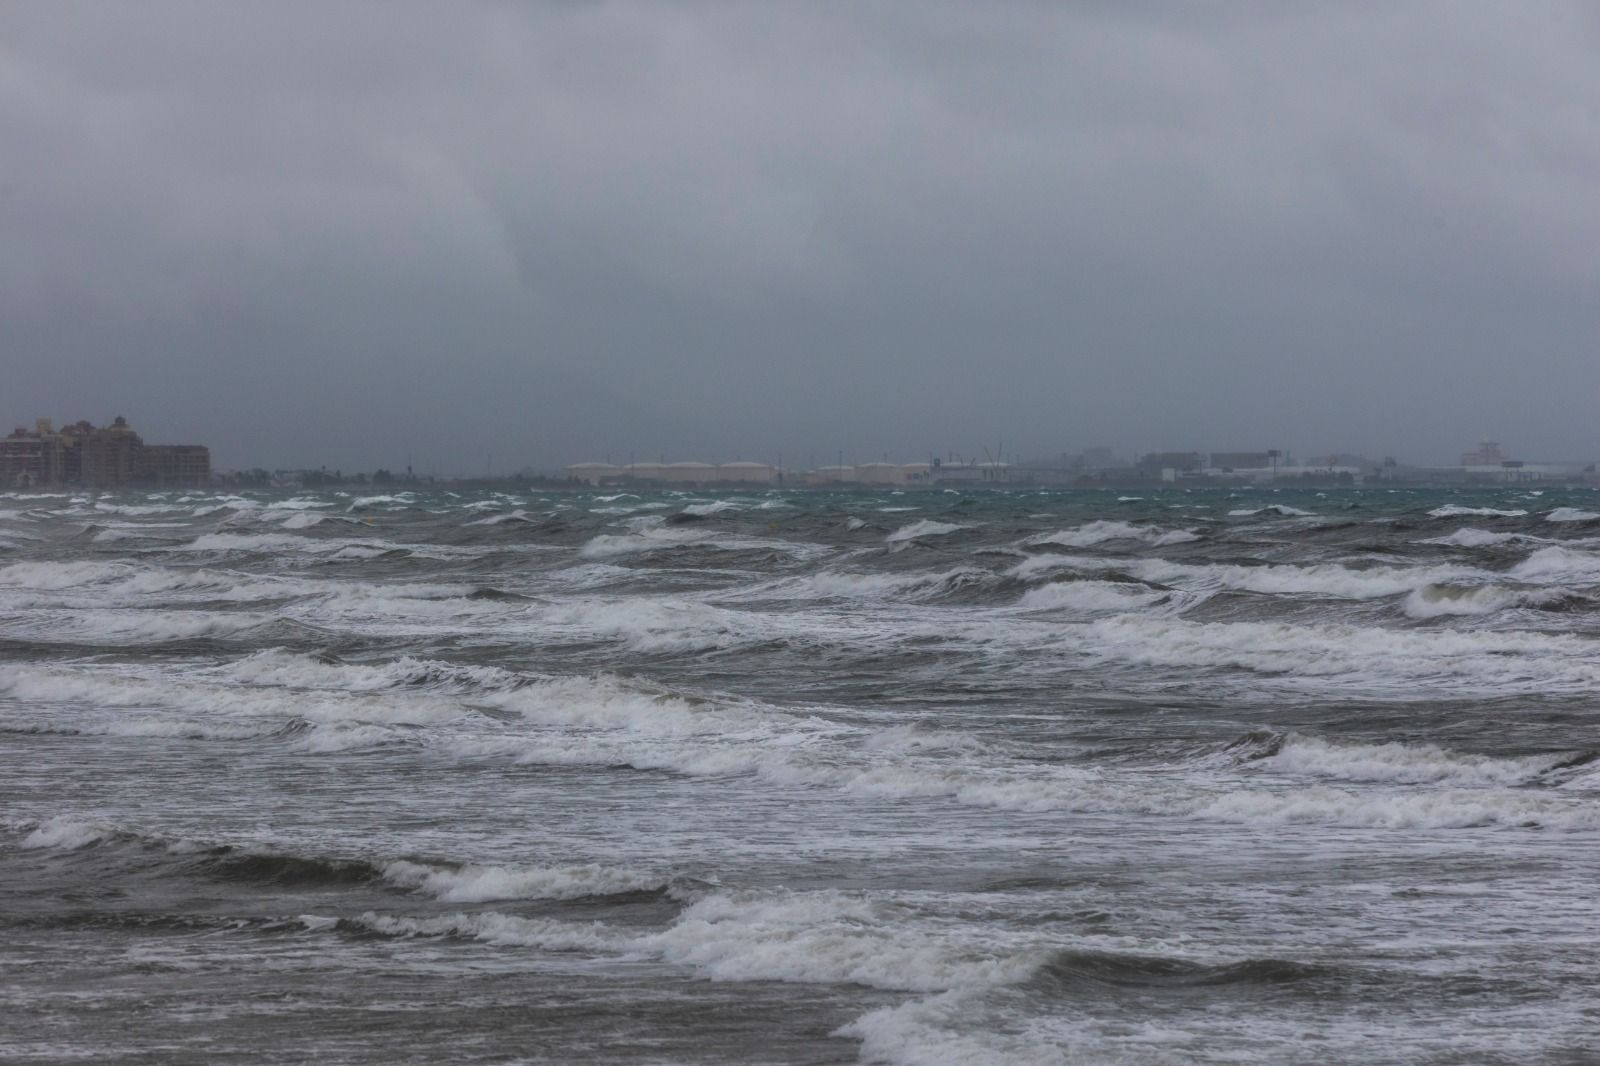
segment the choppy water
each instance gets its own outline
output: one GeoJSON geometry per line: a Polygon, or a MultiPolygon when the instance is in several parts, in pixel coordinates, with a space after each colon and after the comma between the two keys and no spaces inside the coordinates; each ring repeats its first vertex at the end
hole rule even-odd
{"type": "Polygon", "coordinates": [[[1093,492],[699,495],[5,496],[0,506],[0,1053],[15,1061],[791,1063],[1377,1063],[1591,1062],[1600,1043],[1600,493],[1313,492],[1093,492]]]}

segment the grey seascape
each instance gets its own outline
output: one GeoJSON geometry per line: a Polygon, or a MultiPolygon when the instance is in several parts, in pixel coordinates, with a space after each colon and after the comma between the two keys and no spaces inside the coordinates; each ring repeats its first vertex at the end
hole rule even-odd
{"type": "Polygon", "coordinates": [[[1600,3],[926,0],[463,0],[0,0],[0,1066],[1600,1066],[1600,3]]]}
{"type": "Polygon", "coordinates": [[[0,500],[0,1055],[13,1062],[1046,1063],[1071,1062],[1517,1063],[1593,1061],[1600,896],[1600,733],[1594,714],[1600,503],[1591,492],[1492,490],[1185,491],[1169,487],[1135,499],[1101,491],[413,493],[162,493],[11,495],[0,500]]]}

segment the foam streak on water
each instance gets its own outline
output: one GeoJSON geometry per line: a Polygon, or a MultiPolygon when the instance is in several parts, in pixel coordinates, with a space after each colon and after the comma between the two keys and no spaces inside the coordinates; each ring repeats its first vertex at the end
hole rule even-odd
{"type": "Polygon", "coordinates": [[[1274,492],[476,493],[8,495],[0,499],[0,980],[9,1005],[0,1055],[30,1061],[1166,1063],[1578,1062],[1594,1048],[1600,896],[1600,500],[1586,492],[1274,492]]]}

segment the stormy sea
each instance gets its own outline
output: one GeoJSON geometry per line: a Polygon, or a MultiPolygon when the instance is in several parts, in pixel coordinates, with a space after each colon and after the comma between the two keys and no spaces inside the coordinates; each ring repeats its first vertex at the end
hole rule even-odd
{"type": "Polygon", "coordinates": [[[0,504],[0,1057],[18,1063],[1586,1063],[1600,1042],[1600,494],[1510,486],[1477,492],[1368,487],[1344,490],[548,492],[10,494],[0,504]]]}

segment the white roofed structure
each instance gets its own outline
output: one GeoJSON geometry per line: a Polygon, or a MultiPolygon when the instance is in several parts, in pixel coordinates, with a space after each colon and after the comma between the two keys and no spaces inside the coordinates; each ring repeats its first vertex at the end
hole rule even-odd
{"type": "Polygon", "coordinates": [[[816,468],[807,472],[806,482],[812,484],[854,482],[856,478],[855,467],[851,465],[830,465],[816,468]]]}
{"type": "Polygon", "coordinates": [[[623,476],[639,480],[662,480],[664,476],[664,463],[631,463],[623,468],[623,476]]]}
{"type": "Polygon", "coordinates": [[[899,464],[884,461],[862,463],[855,466],[855,480],[865,484],[884,485],[902,484],[905,480],[904,471],[899,464]]]}
{"type": "Polygon", "coordinates": [[[727,482],[755,483],[768,484],[778,480],[779,472],[773,465],[750,461],[736,461],[722,464],[717,467],[717,480],[727,482]]]}
{"type": "Polygon", "coordinates": [[[717,467],[712,464],[694,461],[683,461],[667,464],[661,468],[661,477],[670,483],[701,483],[717,480],[717,467]]]}
{"type": "Polygon", "coordinates": [[[566,466],[566,472],[570,478],[596,486],[606,480],[624,476],[624,468],[608,463],[600,462],[582,462],[566,466]]]}

